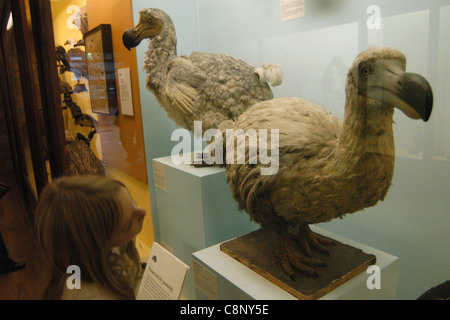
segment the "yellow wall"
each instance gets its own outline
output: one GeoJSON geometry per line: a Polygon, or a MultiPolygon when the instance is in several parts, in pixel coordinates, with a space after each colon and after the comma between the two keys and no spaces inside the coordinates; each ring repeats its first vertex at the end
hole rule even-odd
{"type": "Polygon", "coordinates": [[[138,83],[139,79],[137,67],[137,60],[135,51],[128,51],[122,43],[122,38],[123,32],[134,24],[131,0],[87,0],[87,12],[90,30],[102,24],[110,24],[111,28],[114,62],[117,83],[118,68],[130,68],[130,73],[134,115],[130,116],[122,114],[120,102],[120,92],[118,82],[117,87],[119,110],[119,115],[111,117],[99,115],[99,124],[101,132],[102,141],[103,159],[112,166],[125,172],[136,179],[141,181],[147,183],[147,172],[145,154],[140,96],[138,83]]]}
{"type": "Polygon", "coordinates": [[[82,39],[82,34],[80,30],[76,29],[70,29],[67,25],[67,19],[69,19],[72,14],[67,12],[67,10],[70,6],[75,5],[81,8],[86,5],[86,0],[73,0],[61,1],[53,0],[51,1],[54,31],[55,40],[56,44],[63,45],[67,39],[72,37],[78,39],[82,39]]]}

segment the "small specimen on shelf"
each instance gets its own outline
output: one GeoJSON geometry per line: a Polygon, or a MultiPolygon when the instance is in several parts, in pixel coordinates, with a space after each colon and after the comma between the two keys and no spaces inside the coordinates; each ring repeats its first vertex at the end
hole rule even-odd
{"type": "Polygon", "coordinates": [[[64,45],[69,45],[70,47],[68,51],[62,46],[56,46],[56,55],[57,61],[59,68],[60,74],[67,72],[73,72],[74,75],[77,82],[73,89],[74,93],[86,92],[87,90],[86,85],[80,82],[82,78],[88,79],[86,56],[85,51],[81,50],[79,46],[83,45],[79,40],[78,42],[73,38],[71,38],[66,41],[64,45]]]}
{"type": "Polygon", "coordinates": [[[63,106],[63,110],[68,108],[71,112],[75,124],[84,127],[89,127],[91,131],[90,132],[87,138],[80,134],[79,133],[79,137],[83,137],[83,140],[89,145],[94,136],[97,132],[98,121],[95,118],[88,114],[84,114],[80,106],[74,102],[72,98],[73,90],[71,86],[66,82],[60,81],[60,92],[64,95],[63,106]]]}

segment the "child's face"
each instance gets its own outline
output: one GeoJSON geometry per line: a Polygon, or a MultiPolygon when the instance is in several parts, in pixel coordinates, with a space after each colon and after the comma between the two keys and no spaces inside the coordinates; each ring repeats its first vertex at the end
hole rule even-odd
{"type": "Polygon", "coordinates": [[[136,203],[132,198],[128,190],[122,187],[119,192],[118,196],[121,207],[121,215],[119,219],[119,223],[115,232],[112,239],[112,247],[115,247],[123,245],[132,240],[142,229],[143,221],[146,214],[145,209],[138,207],[136,203]]]}

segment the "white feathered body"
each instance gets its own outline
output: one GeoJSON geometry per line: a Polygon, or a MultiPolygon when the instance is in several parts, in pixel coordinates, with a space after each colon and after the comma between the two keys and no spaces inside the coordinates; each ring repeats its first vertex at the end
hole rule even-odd
{"type": "Polygon", "coordinates": [[[235,127],[245,130],[252,129],[279,129],[279,169],[276,175],[260,175],[261,164],[251,165],[228,164],[227,169],[227,179],[234,197],[238,201],[240,209],[244,210],[257,222],[265,227],[275,229],[324,222],[374,205],[384,198],[391,184],[394,164],[394,148],[392,132],[392,111],[388,111],[372,125],[368,114],[364,127],[352,117],[359,117],[359,111],[348,109],[345,124],[323,108],[302,98],[280,98],[256,104],[246,111],[236,122],[235,127]]]}

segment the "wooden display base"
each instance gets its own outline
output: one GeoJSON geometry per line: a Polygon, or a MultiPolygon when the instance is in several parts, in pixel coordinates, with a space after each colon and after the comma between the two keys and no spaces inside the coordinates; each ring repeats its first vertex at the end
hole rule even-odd
{"type": "Polygon", "coordinates": [[[329,256],[323,255],[316,252],[312,253],[311,257],[322,260],[326,265],[321,267],[314,267],[319,277],[309,276],[298,271],[295,275],[295,281],[288,277],[282,270],[274,254],[278,248],[279,240],[277,234],[269,230],[261,229],[221,244],[220,246],[221,250],[296,297],[303,300],[311,300],[319,298],[353,277],[367,269],[368,266],[375,263],[376,259],[375,255],[365,253],[360,249],[332,240],[337,244],[326,247],[331,251],[329,256]]]}

